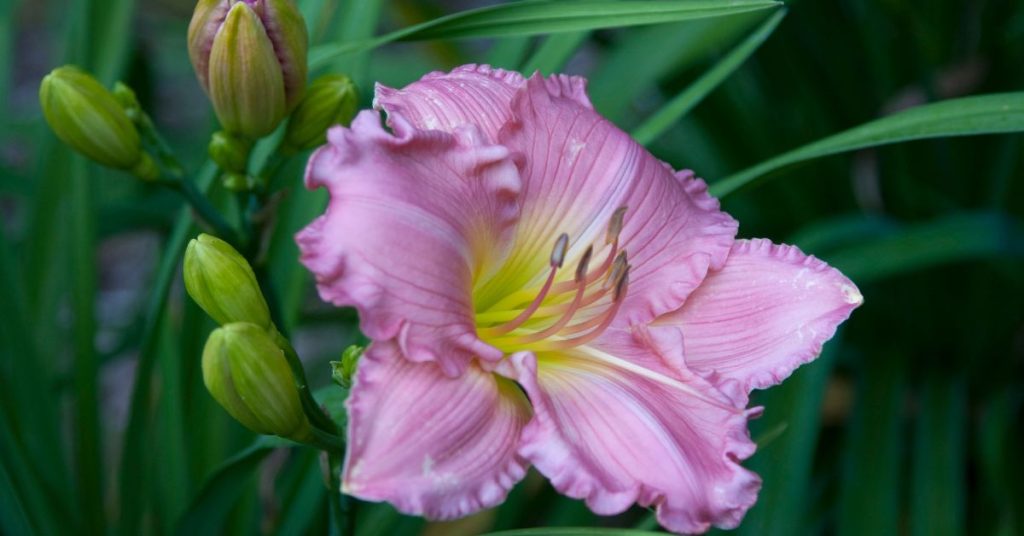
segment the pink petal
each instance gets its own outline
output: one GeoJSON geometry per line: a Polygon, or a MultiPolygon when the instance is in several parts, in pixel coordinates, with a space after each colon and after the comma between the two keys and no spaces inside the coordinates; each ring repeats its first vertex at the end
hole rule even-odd
{"type": "Polygon", "coordinates": [[[519,73],[495,69],[485,65],[464,65],[448,73],[435,72],[426,75],[420,80],[398,90],[377,84],[374,106],[386,110],[389,116],[401,115],[418,129],[452,131],[460,126],[469,124],[478,126],[489,140],[496,140],[498,131],[510,118],[509,105],[516,90],[525,81],[519,73]]]}
{"type": "Polygon", "coordinates": [[[628,207],[621,239],[631,265],[629,294],[615,321],[621,326],[647,322],[661,314],[679,308],[690,291],[700,283],[709,267],[721,268],[736,233],[737,222],[719,210],[718,202],[707,194],[705,183],[687,172],[677,174],[592,109],[585,92],[585,79],[561,76],[544,79],[537,75],[529,79],[512,101],[512,119],[500,133],[499,142],[521,156],[522,191],[521,198],[522,213],[511,255],[497,278],[477,285],[477,303],[486,306],[499,300],[507,289],[539,284],[547,274],[547,255],[560,232],[569,234],[572,243],[565,263],[572,268],[589,244],[594,244],[596,260],[602,258],[607,228],[613,213],[621,206],[628,207]]]}
{"type": "Polygon", "coordinates": [[[773,244],[767,240],[738,240],[723,268],[710,274],[679,311],[659,319],[656,323],[682,326],[685,349],[685,360],[688,367],[703,375],[713,374],[720,380],[740,382],[746,389],[762,388],[779,383],[797,367],[816,358],[825,342],[832,337],[838,327],[863,300],[856,286],[839,271],[791,246],[773,244]]]}
{"type": "Polygon", "coordinates": [[[522,393],[509,381],[485,372],[475,365],[469,366],[460,378],[448,378],[432,363],[417,364],[403,358],[395,343],[375,342],[361,359],[353,389],[348,402],[348,451],[343,472],[343,491],[365,500],[390,502],[403,513],[437,519],[449,519],[466,515],[501,503],[513,485],[525,476],[527,463],[516,454],[517,439],[530,414],[529,405],[522,393]]]}
{"type": "Polygon", "coordinates": [[[620,513],[634,503],[656,507],[659,522],[670,530],[688,533],[703,532],[713,525],[725,528],[735,527],[756,498],[761,481],[737,463],[752,454],[755,448],[746,431],[747,412],[735,408],[728,399],[700,378],[692,375],[681,380],[615,364],[615,358],[605,359],[594,354],[540,355],[536,363],[532,354],[522,353],[512,356],[521,382],[533,403],[535,416],[524,430],[520,453],[545,474],[562,494],[583,499],[594,512],[606,515],[620,513]]]}
{"type": "Polygon", "coordinates": [[[315,276],[322,299],[338,305],[358,308],[363,332],[373,340],[397,339],[404,355],[416,362],[439,361],[446,373],[454,375],[463,370],[474,356],[494,361],[501,358],[502,353],[476,339],[470,293],[474,273],[490,271],[505,256],[502,247],[518,217],[519,176],[506,148],[487,144],[472,126],[460,128],[454,134],[414,130],[397,115],[393,118],[396,137],[383,130],[377,112],[361,112],[350,129],[336,128],[329,131],[329,144],[314,153],[307,168],[306,186],[328,188],[331,198],[327,211],[296,236],[304,263],[315,276]]]}

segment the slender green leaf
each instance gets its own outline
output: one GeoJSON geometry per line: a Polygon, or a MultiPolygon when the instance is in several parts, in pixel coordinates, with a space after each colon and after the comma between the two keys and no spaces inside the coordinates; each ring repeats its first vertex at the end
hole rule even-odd
{"type": "Polygon", "coordinates": [[[525,73],[530,74],[537,71],[544,75],[549,75],[561,69],[585,40],[589,36],[589,32],[573,32],[553,35],[546,38],[544,42],[530,58],[525,62],[520,70],[525,73]]]}
{"type": "Polygon", "coordinates": [[[232,507],[239,498],[262,460],[276,448],[289,445],[286,441],[271,436],[261,436],[254,444],[227,460],[210,475],[178,523],[176,534],[183,536],[191,536],[222,533],[221,528],[232,507]]]}
{"type": "Polygon", "coordinates": [[[77,522],[75,513],[63,498],[68,475],[63,462],[57,414],[53,401],[51,382],[41,361],[31,333],[21,275],[14,250],[0,229],[0,299],[5,315],[0,325],[0,463],[4,464],[27,516],[35,529],[41,533],[50,533],[58,528],[53,524],[62,519],[72,526],[77,522]]]}
{"type": "Polygon", "coordinates": [[[939,536],[964,534],[964,509],[966,468],[965,463],[966,431],[966,388],[957,380],[942,380],[932,377],[926,384],[920,400],[920,414],[917,419],[916,434],[914,446],[910,500],[910,522],[911,534],[918,536],[939,536]]]}
{"type": "Polygon", "coordinates": [[[95,252],[95,226],[92,187],[84,159],[76,156],[70,179],[71,193],[71,216],[68,220],[72,249],[72,261],[76,268],[72,273],[72,293],[74,313],[74,327],[75,441],[75,464],[79,507],[85,515],[88,532],[101,533],[105,525],[104,519],[101,446],[101,431],[99,417],[99,366],[94,341],[96,328],[95,307],[97,275],[95,252]]]}
{"type": "Polygon", "coordinates": [[[868,356],[860,378],[855,413],[847,429],[848,435],[844,449],[844,472],[840,494],[838,521],[838,535],[859,536],[869,534],[898,534],[901,490],[901,461],[904,445],[902,430],[906,371],[903,355],[890,351],[876,351],[868,356]]]}
{"type": "Polygon", "coordinates": [[[367,41],[319,46],[310,51],[310,64],[314,69],[339,56],[374,48],[399,40],[457,39],[462,38],[531,35],[672,22],[730,15],[777,7],[782,3],[769,0],[734,0],[727,3],[714,0],[641,0],[629,2],[619,2],[608,0],[578,0],[573,2],[523,1],[460,12],[396,31],[367,41]]]}
{"type": "Polygon", "coordinates": [[[486,63],[493,66],[508,69],[518,69],[524,60],[532,42],[532,38],[525,36],[517,36],[498,39],[488,52],[486,56],[486,63]]]}
{"type": "MultiPolygon", "coordinates": [[[[123,440],[119,490],[121,517],[119,527],[122,534],[130,535],[139,534],[139,525],[146,505],[145,486],[151,408],[152,376],[158,357],[160,329],[170,288],[192,227],[192,216],[189,208],[185,208],[179,216],[174,228],[166,242],[154,281],[150,288],[149,300],[146,305],[145,320],[130,407],[131,411],[123,440]]],[[[217,167],[209,161],[200,172],[197,187],[204,192],[217,174],[217,167]]]]}
{"type": "Polygon", "coordinates": [[[740,188],[767,177],[773,172],[790,165],[821,157],[864,148],[928,138],[1019,132],[1024,131],[1024,91],[959,98],[923,105],[890,115],[790,151],[718,181],[709,187],[714,196],[723,197],[740,188]]]}
{"type": "Polygon", "coordinates": [[[737,533],[743,535],[782,535],[801,534],[809,532],[805,526],[810,493],[813,460],[821,426],[820,413],[827,385],[835,360],[839,341],[833,340],[826,345],[823,353],[816,362],[801,368],[781,385],[757,394],[754,405],[762,405],[766,408],[764,417],[751,423],[752,434],[771,432],[781,426],[785,426],[780,435],[769,443],[758,440],[759,450],[746,465],[761,476],[763,482],[759,501],[747,514],[737,533]]]}
{"type": "Polygon", "coordinates": [[[601,62],[589,76],[588,92],[595,109],[617,124],[627,124],[633,117],[633,108],[638,99],[651,92],[657,83],[669,79],[675,74],[708,59],[714,51],[722,50],[738,40],[765,16],[760,11],[733,16],[656,25],[631,29],[621,32],[620,40],[600,57],[601,62]],[[622,80],[628,80],[630,84],[623,84],[622,80]]]}
{"type": "Polygon", "coordinates": [[[786,9],[780,9],[771,16],[748,37],[733,49],[698,79],[666,104],[632,132],[633,137],[640,143],[646,145],[653,141],[694,107],[708,94],[726,79],[749,58],[774,31],[786,15],[786,9]]]}
{"type": "Polygon", "coordinates": [[[1018,220],[998,213],[974,213],[948,216],[932,222],[914,225],[822,255],[823,258],[858,282],[868,281],[898,275],[949,262],[990,258],[1024,259],[1024,228],[1018,220]]]}
{"type": "Polygon", "coordinates": [[[5,456],[0,462],[0,532],[7,534],[30,535],[36,533],[32,527],[21,496],[18,492],[13,481],[8,473],[5,461],[9,458],[5,456]]]}
{"type": "Polygon", "coordinates": [[[317,516],[324,509],[327,492],[325,485],[323,471],[319,462],[320,452],[312,449],[301,449],[291,468],[297,475],[290,487],[281,486],[279,478],[278,488],[282,489],[283,499],[281,505],[281,519],[275,533],[284,536],[298,534],[310,534],[317,516]]]}
{"type": "MultiPolygon", "coordinates": [[[[162,333],[159,337],[158,361],[161,395],[158,408],[159,417],[154,435],[157,439],[157,444],[153,445],[153,453],[160,458],[159,478],[154,486],[158,494],[157,508],[160,513],[158,517],[163,532],[168,533],[173,529],[173,523],[183,512],[193,491],[189,475],[189,446],[186,442],[187,425],[184,415],[187,394],[183,385],[181,361],[189,359],[199,362],[198,355],[183,353],[177,339],[178,331],[175,324],[165,316],[160,328],[162,333]]],[[[203,338],[196,333],[198,340],[203,338]]]]}

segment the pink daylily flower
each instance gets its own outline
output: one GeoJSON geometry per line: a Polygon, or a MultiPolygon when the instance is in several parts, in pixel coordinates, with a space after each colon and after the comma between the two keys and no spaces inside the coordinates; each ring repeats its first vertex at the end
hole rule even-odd
{"type": "Polygon", "coordinates": [[[468,64],[449,73],[432,73],[401,90],[378,86],[374,105],[387,113],[388,133],[376,111],[363,111],[350,128],[331,129],[328,144],[311,156],[306,185],[330,190],[328,210],[297,236],[304,264],[314,273],[323,300],[359,309],[362,331],[373,341],[360,363],[349,401],[348,453],[343,472],[343,491],[365,500],[390,502],[403,513],[447,520],[497,505],[532,464],[563,494],[584,500],[596,514],[617,514],[636,504],[655,507],[662,526],[683,534],[736,526],[756,499],[761,480],[739,464],[755,451],[746,423],[761,408],[746,409],[749,391],[776,384],[817,353],[862,299],[855,285],[836,270],[792,247],[761,240],[736,240],[737,225],[691,171],[674,172],[591,108],[582,78],[531,76],[468,64]]]}

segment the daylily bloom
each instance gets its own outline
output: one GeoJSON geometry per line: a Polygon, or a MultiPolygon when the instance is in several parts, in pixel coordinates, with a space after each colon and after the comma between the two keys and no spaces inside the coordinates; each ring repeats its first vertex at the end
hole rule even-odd
{"type": "Polygon", "coordinates": [[[557,75],[547,78],[470,65],[446,73],[433,73],[400,90],[377,86],[375,105],[387,113],[387,131],[376,111],[362,111],[350,128],[332,128],[328,143],[310,158],[306,186],[328,188],[331,200],[326,212],[297,236],[303,263],[314,273],[322,299],[359,310],[362,331],[373,341],[360,361],[349,401],[348,453],[343,472],[343,491],[365,500],[390,502],[402,512],[437,519],[453,518],[499,504],[532,463],[562,494],[581,499],[597,514],[619,514],[635,503],[656,508],[659,523],[676,532],[703,532],[711,526],[735,527],[755,500],[761,480],[739,464],[754,452],[746,421],[761,410],[745,408],[750,390],[775,384],[812,359],[862,299],[856,287],[838,271],[796,249],[764,240],[736,240],[737,225],[691,171],[674,172],[591,108],[582,78],[557,75]]]}

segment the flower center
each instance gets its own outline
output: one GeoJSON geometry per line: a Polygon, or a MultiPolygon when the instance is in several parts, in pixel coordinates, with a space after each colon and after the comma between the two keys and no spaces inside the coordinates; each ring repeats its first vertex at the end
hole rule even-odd
{"type": "Polygon", "coordinates": [[[619,248],[619,239],[626,207],[619,207],[610,218],[602,250],[607,250],[601,263],[595,267],[591,267],[595,249],[593,244],[589,245],[577,263],[571,278],[567,277],[567,271],[562,269],[568,248],[569,236],[563,233],[555,241],[549,261],[550,270],[543,284],[510,293],[483,311],[478,311],[475,316],[478,334],[483,340],[507,353],[526,350],[533,351],[559,351],[579,346],[594,340],[611,324],[627,292],[629,269],[626,251],[619,248]]]}

